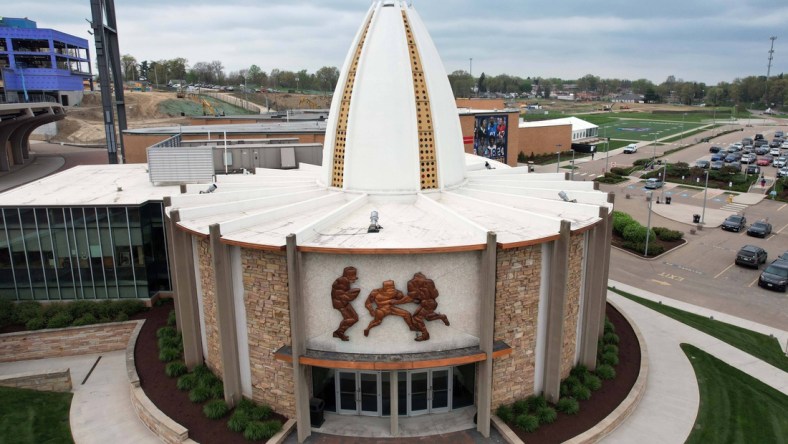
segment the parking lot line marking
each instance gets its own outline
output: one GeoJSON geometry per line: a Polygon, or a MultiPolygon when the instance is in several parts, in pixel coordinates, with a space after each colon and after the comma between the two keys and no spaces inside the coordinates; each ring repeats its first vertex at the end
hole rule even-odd
{"type": "Polygon", "coordinates": [[[778,234],[782,232],[787,226],[788,228],[788,224],[786,224],[786,225],[781,228],[781,229],[776,232],[778,234]]]}
{"type": "Polygon", "coordinates": [[[735,262],[729,265],[723,270],[714,277],[715,279],[722,275],[724,273],[734,265],[735,265],[735,262]]]}
{"type": "Polygon", "coordinates": [[[757,283],[759,278],[755,278],[755,280],[748,285],[748,287],[752,287],[755,283],[757,283]]]}
{"type": "Polygon", "coordinates": [[[779,209],[775,211],[779,211],[786,207],[788,204],[784,204],[779,208],[777,208],[779,209]]]}

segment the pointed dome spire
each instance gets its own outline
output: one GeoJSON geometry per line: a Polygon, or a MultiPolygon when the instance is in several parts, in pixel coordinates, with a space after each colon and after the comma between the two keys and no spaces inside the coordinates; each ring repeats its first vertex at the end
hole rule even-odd
{"type": "Polygon", "coordinates": [[[387,0],[373,3],[350,48],[335,91],[327,126],[324,149],[322,182],[328,186],[371,193],[414,193],[427,190],[451,188],[462,183],[465,177],[464,149],[458,114],[448,78],[433,42],[416,11],[403,0],[387,0]]]}

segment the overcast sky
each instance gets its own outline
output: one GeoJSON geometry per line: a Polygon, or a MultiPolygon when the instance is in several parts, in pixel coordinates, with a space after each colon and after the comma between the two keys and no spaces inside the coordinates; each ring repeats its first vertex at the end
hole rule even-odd
{"type": "MultiPolygon", "coordinates": [[[[473,58],[473,75],[503,73],[525,77],[557,77],[570,80],[590,73],[604,78],[647,79],[660,84],[668,76],[711,84],[746,76],[766,74],[771,36],[776,36],[771,74],[788,71],[788,33],[779,33],[788,27],[788,0],[665,0],[653,2],[614,0],[556,0],[545,2],[530,0],[413,0],[439,51],[447,72],[470,69],[469,59],[473,58]]],[[[274,68],[297,71],[303,69],[313,72],[323,66],[341,66],[350,44],[371,2],[367,0],[276,1],[266,0],[115,0],[121,53],[134,55],[138,61],[184,57],[192,64],[201,61],[221,60],[228,72],[256,64],[267,72],[274,68]]],[[[1,13],[9,17],[27,17],[37,22],[39,27],[57,29],[92,41],[85,18],[91,18],[90,0],[24,0],[4,3],[1,13]]]]}

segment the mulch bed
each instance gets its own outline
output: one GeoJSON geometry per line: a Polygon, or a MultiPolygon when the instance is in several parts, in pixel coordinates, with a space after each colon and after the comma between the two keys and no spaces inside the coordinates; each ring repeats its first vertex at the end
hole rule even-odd
{"type": "MultiPolygon", "coordinates": [[[[249,443],[241,434],[230,431],[226,426],[227,418],[215,421],[207,419],[202,412],[202,405],[189,402],[188,393],[176,389],[176,378],[168,378],[164,372],[165,364],[158,360],[156,329],[166,325],[167,316],[173,304],[164,304],[138,316],[147,319],[137,340],[135,351],[136,364],[142,387],[148,397],[165,414],[189,430],[189,437],[200,443],[249,443]]],[[[515,427],[511,429],[526,442],[559,443],[582,433],[594,426],[614,410],[628,395],[638,376],[641,356],[638,342],[632,328],[618,311],[608,305],[606,311],[607,317],[614,325],[619,338],[619,365],[615,367],[617,376],[613,381],[604,381],[601,389],[593,393],[591,399],[580,402],[580,412],[576,415],[568,415],[559,412],[555,423],[541,426],[536,432],[527,433],[515,427]]],[[[286,418],[278,416],[284,423],[286,418]]],[[[369,442],[385,440],[377,439],[369,442]]]]}
{"type": "Polygon", "coordinates": [[[641,356],[638,341],[633,329],[625,319],[618,311],[608,304],[606,310],[606,315],[615,327],[615,331],[619,338],[619,353],[620,363],[615,367],[616,373],[616,378],[609,381],[604,381],[601,389],[592,393],[591,399],[584,401],[579,401],[580,407],[579,413],[575,415],[568,415],[559,411],[556,421],[552,424],[542,425],[534,432],[528,433],[512,425],[509,427],[525,442],[537,442],[546,444],[563,442],[588,430],[598,423],[614,410],[629,394],[639,374],[641,356]]]}
{"type": "MultiPolygon", "coordinates": [[[[657,256],[649,254],[649,256],[645,256],[642,251],[635,251],[623,247],[623,245],[626,241],[620,236],[614,232],[613,233],[611,239],[611,245],[625,251],[643,258],[653,258],[657,256]]],[[[678,247],[687,242],[684,238],[676,241],[664,241],[657,238],[656,240],[650,240],[649,245],[657,244],[662,246],[665,250],[660,255],[667,253],[673,249],[678,247]]]]}
{"type": "MultiPolygon", "coordinates": [[[[242,434],[231,431],[227,426],[230,415],[220,420],[209,420],[203,413],[203,404],[192,403],[188,398],[188,392],[178,390],[176,386],[177,378],[170,378],[164,373],[165,363],[158,360],[158,353],[156,331],[166,325],[167,317],[173,306],[171,302],[154,308],[140,316],[146,320],[140,332],[135,348],[135,361],[142,388],[150,400],[166,415],[188,429],[188,436],[199,443],[246,444],[252,442],[245,439],[242,434]]],[[[284,424],[288,418],[273,413],[272,419],[278,419],[284,424]]]]}

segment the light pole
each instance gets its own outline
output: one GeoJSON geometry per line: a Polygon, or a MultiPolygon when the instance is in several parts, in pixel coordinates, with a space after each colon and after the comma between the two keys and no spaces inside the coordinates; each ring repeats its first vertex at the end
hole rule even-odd
{"type": "Polygon", "coordinates": [[[683,113],[682,120],[682,129],[680,142],[680,146],[682,146],[684,143],[684,139],[685,133],[684,135],[685,121],[686,113],[683,113]]]}
{"type": "Polygon", "coordinates": [[[656,153],[657,141],[656,134],[654,134],[653,154],[652,159],[652,169],[656,159],[656,153]]]}
{"type": "Polygon", "coordinates": [[[556,144],[557,152],[556,152],[558,157],[557,160],[557,168],[556,172],[559,173],[560,171],[560,156],[561,152],[560,150],[562,146],[561,144],[556,144]]]}
{"type": "Polygon", "coordinates": [[[571,170],[570,176],[570,180],[573,180],[574,174],[575,156],[575,152],[576,151],[572,150],[571,170]]]}
{"type": "Polygon", "coordinates": [[[647,191],[646,195],[648,203],[648,214],[647,229],[645,247],[644,256],[647,257],[648,255],[648,248],[650,236],[651,217],[652,207],[653,191],[647,191]]]}
{"type": "Polygon", "coordinates": [[[700,224],[705,224],[705,214],[706,204],[708,185],[709,170],[705,170],[705,179],[704,198],[703,207],[700,224]]]}
{"type": "Polygon", "coordinates": [[[609,138],[606,138],[605,136],[606,141],[605,142],[606,150],[606,154],[605,173],[608,172],[609,152],[609,138]]]}
{"type": "Polygon", "coordinates": [[[661,198],[664,203],[665,196],[664,195],[665,191],[666,177],[666,170],[668,162],[668,159],[664,159],[664,162],[662,176],[662,180],[663,184],[661,194],[661,198]]]}

